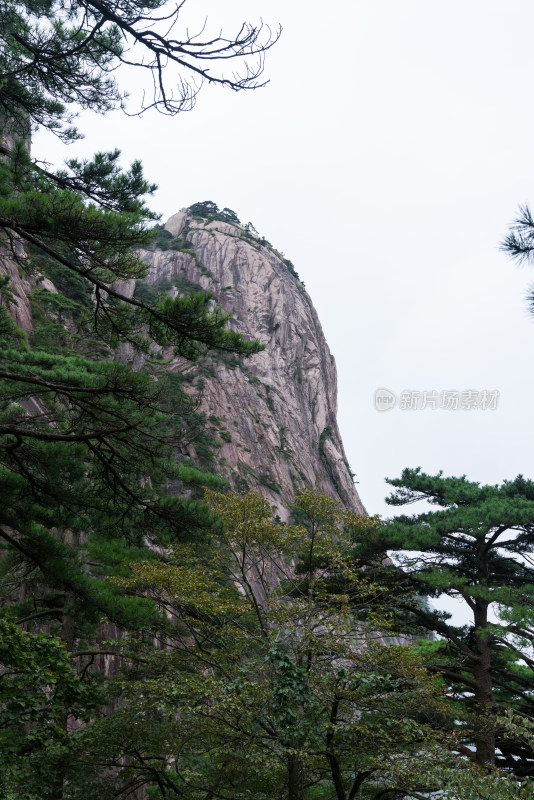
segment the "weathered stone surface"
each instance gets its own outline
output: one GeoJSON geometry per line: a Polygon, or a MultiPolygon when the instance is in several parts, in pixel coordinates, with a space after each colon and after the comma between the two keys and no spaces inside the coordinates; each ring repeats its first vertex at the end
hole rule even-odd
{"type": "MultiPolygon", "coordinates": [[[[20,275],[18,266],[15,262],[9,247],[0,243],[0,277],[9,276],[9,288],[17,303],[8,303],[8,307],[16,324],[25,332],[29,332],[33,326],[31,305],[29,296],[33,288],[31,281],[27,278],[20,275]]],[[[24,254],[22,249],[17,241],[12,245],[18,249],[17,256],[24,258],[24,254]]],[[[47,285],[42,287],[55,292],[56,290],[48,280],[47,285]]]]}
{"type": "MultiPolygon", "coordinates": [[[[354,511],[365,512],[349,471],[336,419],[337,403],[336,369],[311,300],[303,285],[271,247],[261,246],[257,237],[239,226],[217,221],[199,222],[183,210],[170,218],[165,227],[173,237],[185,237],[187,253],[171,249],[144,253],[150,265],[145,282],[154,286],[160,285],[174,295],[190,290],[192,283],[213,292],[222,308],[235,314],[230,326],[249,338],[257,338],[266,346],[264,351],[240,362],[233,358],[214,358],[203,363],[204,383],[201,408],[212,422],[221,447],[218,451],[219,470],[236,488],[258,487],[284,518],[288,515],[287,503],[299,488],[313,486],[341,500],[354,511]]],[[[181,359],[174,359],[168,368],[181,371],[192,368],[181,359]]]]}
{"type": "MultiPolygon", "coordinates": [[[[206,414],[219,447],[216,454],[218,469],[236,488],[258,487],[284,518],[288,517],[288,503],[299,488],[313,486],[343,501],[346,506],[358,512],[364,512],[350,473],[337,424],[337,386],[336,369],[313,305],[302,283],[270,246],[261,246],[259,237],[238,226],[222,221],[200,222],[183,209],[168,220],[165,229],[182,243],[169,243],[182,248],[144,252],[149,265],[145,282],[174,294],[190,292],[195,286],[212,292],[223,309],[234,313],[230,326],[249,338],[258,338],[265,347],[264,351],[248,359],[238,360],[233,356],[204,358],[199,370],[183,359],[173,358],[168,369],[184,372],[196,371],[204,383],[200,408],[206,414]]],[[[17,324],[27,333],[33,328],[29,296],[36,286],[56,292],[54,285],[40,274],[21,275],[8,248],[0,248],[0,275],[10,274],[10,287],[18,301],[10,309],[17,324]]],[[[121,348],[118,357],[139,369],[143,359],[126,344],[121,348]]],[[[132,296],[136,283],[132,280],[115,284],[125,295],[132,296]]]]}
{"type": "Polygon", "coordinates": [[[166,230],[170,233],[175,237],[179,236],[183,229],[186,223],[187,215],[187,210],[183,210],[178,212],[169,218],[164,226],[166,230]]]}

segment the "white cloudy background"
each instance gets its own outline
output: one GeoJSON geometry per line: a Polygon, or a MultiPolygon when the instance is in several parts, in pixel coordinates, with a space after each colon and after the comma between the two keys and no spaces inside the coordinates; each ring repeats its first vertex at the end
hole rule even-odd
{"type": "MultiPolygon", "coordinates": [[[[382,501],[387,492],[384,476],[396,477],[408,465],[494,483],[521,473],[534,478],[534,457],[532,448],[534,321],[528,316],[524,296],[532,275],[513,266],[497,248],[519,203],[534,199],[534,4],[523,0],[359,0],[239,0],[190,2],[190,18],[205,16],[232,32],[243,18],[283,25],[281,42],[268,54],[266,73],[271,83],[258,92],[237,94],[209,88],[202,92],[195,110],[171,119],[148,113],[141,120],[116,113],[105,118],[82,117],[87,139],[69,149],[72,156],[120,146],[126,163],[141,157],[148,176],[160,185],[152,205],[166,218],[184,206],[209,199],[233,209],[291,259],[312,296],[338,367],[340,425],[348,458],[358,477],[361,496],[370,513],[391,513],[382,501]],[[497,411],[394,411],[381,415],[373,409],[374,390],[381,385],[393,390],[499,389],[500,403],[497,411]]],[[[49,138],[37,137],[33,154],[57,161],[66,156],[49,138]]]]}

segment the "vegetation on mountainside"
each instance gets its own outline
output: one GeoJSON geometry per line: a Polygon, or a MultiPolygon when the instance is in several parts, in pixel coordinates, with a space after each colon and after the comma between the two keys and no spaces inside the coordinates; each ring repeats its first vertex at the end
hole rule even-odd
{"type": "MultiPolygon", "coordinates": [[[[189,375],[165,372],[162,351],[197,361],[211,351],[245,357],[260,349],[228,328],[229,317],[198,287],[175,281],[175,298],[144,284],[147,269],[138,251],[158,245],[194,255],[186,236],[168,238],[145,201],[155,188],[144,176],[140,162],[123,171],[117,149],[83,161],[71,159],[57,172],[31,159],[26,144],[33,127],[46,127],[67,143],[80,135],[71,122],[76,108],[106,112],[127,102],[114,77],[117,66],[132,65],[152,79],[137,111],[155,108],[171,115],[192,106],[202,80],[240,90],[259,86],[265,51],[277,40],[265,26],[245,24],[235,36],[179,33],[183,1],[167,16],[161,0],[29,0],[0,2],[0,266],[0,794],[8,800],[114,800],[139,794],[164,800],[417,800],[439,790],[452,800],[525,798],[532,795],[531,623],[530,521],[533,487],[520,479],[493,491],[460,481],[426,483],[425,493],[444,507],[443,517],[400,521],[383,529],[378,520],[359,517],[310,490],[297,497],[294,525],[282,525],[258,494],[224,494],[224,481],[209,472],[219,441],[185,389],[189,375]],[[447,589],[459,593],[475,614],[473,627],[456,631],[440,613],[424,611],[417,596],[447,589]],[[19,299],[5,270],[14,266],[32,287],[33,329],[22,332],[11,316],[19,299]],[[413,622],[444,637],[415,646],[381,643],[374,632],[414,631],[413,622]],[[386,546],[425,553],[394,568],[375,562],[386,546]],[[486,615],[492,601],[506,607],[497,626],[486,615]],[[132,278],[139,282],[132,297],[121,286],[132,278]],[[193,442],[200,464],[183,457],[193,442]],[[361,568],[370,545],[375,545],[366,569],[361,568]],[[499,703],[515,712],[498,717],[499,703]],[[234,65],[230,74],[218,69],[228,60],[234,65]],[[478,765],[470,767],[474,740],[478,765]],[[436,570],[446,562],[446,582],[436,570]]],[[[239,236],[294,266],[231,211],[201,202],[190,209],[200,220],[216,219],[238,227],[239,236]]],[[[400,499],[416,499],[425,475],[403,475],[400,499]]]]}
{"type": "MultiPolygon", "coordinates": [[[[5,575],[24,575],[37,594],[26,594],[23,603],[35,605],[42,620],[63,619],[62,625],[73,627],[71,611],[96,621],[101,614],[124,625],[133,618],[97,577],[108,569],[95,558],[92,568],[84,560],[82,541],[114,542],[118,550],[197,536],[211,529],[214,517],[196,501],[168,494],[166,486],[186,479],[174,457],[200,419],[184,391],[167,392],[168,378],[149,359],[141,372],[112,360],[113,351],[120,347],[149,356],[153,343],[193,360],[214,348],[244,355],[258,351],[257,342],[248,342],[227,327],[229,316],[216,307],[209,293],[196,291],[185,297],[128,297],[117,282],[142,278],[147,268],[135,248],[151,246],[153,215],[144,198],[156,188],[145,179],[139,161],[126,171],[119,168],[119,152],[98,153],[89,161],[68,160],[65,170],[51,171],[30,159],[23,140],[32,125],[51,129],[67,142],[79,135],[70,125],[72,103],[104,113],[124,102],[112,71],[120,64],[133,62],[158,78],[150,105],[171,114],[192,105],[201,79],[239,89],[254,88],[263,67],[263,55],[274,41],[267,29],[245,24],[235,39],[220,36],[205,44],[185,31],[183,42],[145,30],[145,21],[156,18],[161,3],[134,0],[120,6],[74,0],[68,3],[40,2],[4,3],[0,10],[1,63],[0,114],[12,143],[3,144],[0,165],[0,231],[3,259],[9,259],[37,286],[32,299],[35,325],[26,348],[20,349],[21,333],[10,321],[6,306],[15,302],[3,277],[0,433],[2,484],[0,503],[0,535],[5,551],[5,575]],[[245,76],[228,78],[210,69],[208,61],[222,57],[241,63],[245,76]],[[162,57],[177,68],[177,95],[168,83],[173,69],[162,70],[162,57]],[[58,292],[38,287],[41,275],[49,276],[58,292]],[[59,604],[41,600],[49,591],[64,598],[59,604]],[[246,65],[247,55],[259,59],[246,65]]],[[[170,17],[178,24],[183,3],[170,17]]]]}
{"type": "MultiPolygon", "coordinates": [[[[255,228],[251,222],[242,225],[236,213],[228,208],[219,209],[216,203],[212,201],[206,201],[193,204],[188,210],[192,217],[199,222],[208,222],[219,221],[228,223],[235,226],[238,231],[238,237],[246,241],[255,248],[264,247],[275,255],[287,268],[290,273],[303,285],[293,263],[277,250],[273,246],[265,237],[260,237],[255,228]]],[[[158,233],[162,242],[168,241],[169,237],[172,239],[172,235],[168,237],[163,234],[158,233]]],[[[163,250],[172,246],[163,244],[163,250]]],[[[186,236],[185,231],[182,236],[186,236]]]]}
{"type": "MultiPolygon", "coordinates": [[[[444,749],[449,737],[435,732],[436,721],[450,714],[438,682],[427,674],[420,659],[410,647],[380,644],[370,629],[354,625],[362,616],[385,631],[388,627],[387,599],[382,588],[355,567],[351,553],[355,542],[376,528],[377,521],[348,512],[332,499],[307,490],[297,498],[295,509],[301,525],[288,526],[272,520],[272,508],[256,492],[244,495],[209,492],[206,500],[225,525],[211,553],[190,544],[174,545],[168,560],[129,564],[129,575],[109,581],[134,599],[151,598],[160,615],[159,620],[112,645],[124,664],[109,684],[109,690],[120,702],[115,711],[81,731],[72,744],[82,774],[102,776],[105,767],[114,766],[111,787],[148,784],[163,796],[195,799],[207,796],[244,798],[378,798],[386,792],[403,793],[441,786],[427,775],[428,765],[455,765],[444,749]],[[295,560],[300,564],[296,571],[283,565],[295,560]]],[[[75,769],[67,786],[77,785],[78,773],[75,769]]],[[[106,780],[100,776],[100,791],[106,794],[106,780]]]]}
{"type": "MultiPolygon", "coordinates": [[[[77,722],[104,714],[109,698],[98,687],[108,648],[102,641],[102,625],[118,624],[124,635],[155,623],[159,615],[151,600],[129,598],[105,578],[129,572],[124,561],[164,559],[169,544],[209,537],[221,527],[215,516],[196,496],[205,485],[220,488],[225,482],[176,458],[192,439],[208,468],[211,454],[203,419],[182,387],[152,357],[154,344],[193,360],[214,349],[247,356],[260,348],[227,328],[229,315],[221,312],[209,293],[198,291],[175,297],[129,297],[119,282],[143,278],[146,268],[137,248],[151,246],[155,218],[144,200],[156,188],[144,178],[140,162],[121,170],[117,149],[83,161],[71,159],[57,172],[31,159],[25,146],[32,127],[46,127],[67,142],[80,135],[70,124],[76,106],[102,112],[124,105],[124,97],[115,80],[115,68],[123,63],[137,64],[139,72],[157,77],[151,101],[145,93],[140,110],[150,106],[171,114],[192,106],[203,79],[238,90],[257,87],[265,52],[276,39],[265,26],[244,25],[235,38],[221,34],[206,42],[184,30],[182,42],[176,40],[183,4],[158,24],[162,3],[131,0],[121,5],[81,0],[14,3],[9,0],[0,5],[0,120],[0,256],[4,272],[16,266],[28,285],[33,284],[33,329],[25,334],[14,325],[11,314],[18,300],[7,275],[2,274],[0,312],[0,452],[1,690],[0,753],[3,797],[65,798],[77,722]],[[145,358],[145,367],[136,371],[113,357],[117,349],[127,358],[145,358]],[[217,68],[228,59],[235,63],[230,77],[217,68]],[[57,291],[41,281],[46,275],[57,291]]],[[[81,765],[78,797],[100,798],[98,783],[84,785],[81,765]]],[[[112,795],[131,794],[128,785],[112,795]]]]}

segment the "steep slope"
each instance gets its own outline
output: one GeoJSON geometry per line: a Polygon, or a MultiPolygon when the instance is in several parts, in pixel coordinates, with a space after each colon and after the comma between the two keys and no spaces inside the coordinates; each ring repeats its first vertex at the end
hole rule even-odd
{"type": "MultiPolygon", "coordinates": [[[[233,311],[232,328],[250,338],[259,338],[266,350],[244,361],[221,357],[205,359],[194,367],[180,359],[171,359],[169,369],[185,376],[200,392],[200,407],[210,422],[215,468],[238,489],[257,487],[277,507],[282,518],[287,516],[287,503],[299,488],[313,486],[337,498],[354,511],[364,512],[348,466],[336,420],[337,402],[337,381],[335,363],[327,345],[315,309],[292,264],[248,226],[241,226],[232,212],[220,214],[209,213],[211,204],[198,204],[171,217],[160,232],[158,248],[144,254],[150,265],[145,281],[135,287],[140,296],[155,296],[160,291],[185,294],[199,288],[213,292],[224,311],[233,311]]],[[[200,454],[190,447],[187,455],[197,459],[200,454]]]]}

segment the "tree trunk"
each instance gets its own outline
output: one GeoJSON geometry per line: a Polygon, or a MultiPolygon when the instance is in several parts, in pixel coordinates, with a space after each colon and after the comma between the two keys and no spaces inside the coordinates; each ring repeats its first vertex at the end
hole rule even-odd
{"type": "Polygon", "coordinates": [[[293,755],[288,755],[288,800],[303,800],[302,773],[302,766],[299,759],[293,755]]]}
{"type": "MultiPolygon", "coordinates": [[[[72,606],[75,598],[73,592],[65,591],[61,632],[61,638],[65,643],[68,651],[72,652],[74,648],[75,636],[75,621],[72,614],[72,606]]],[[[49,791],[43,796],[43,800],[62,800],[65,781],[65,772],[63,763],[59,762],[55,766],[51,773],[49,791]]],[[[67,709],[65,715],[62,721],[62,725],[67,733],[69,732],[69,720],[67,709]]]]}
{"type": "Polygon", "coordinates": [[[487,765],[493,765],[495,761],[495,702],[493,694],[491,668],[491,651],[487,628],[487,620],[488,602],[478,600],[475,612],[475,629],[476,651],[478,655],[478,660],[473,669],[473,675],[476,685],[474,690],[475,708],[475,729],[476,763],[482,766],[487,765]]]}

